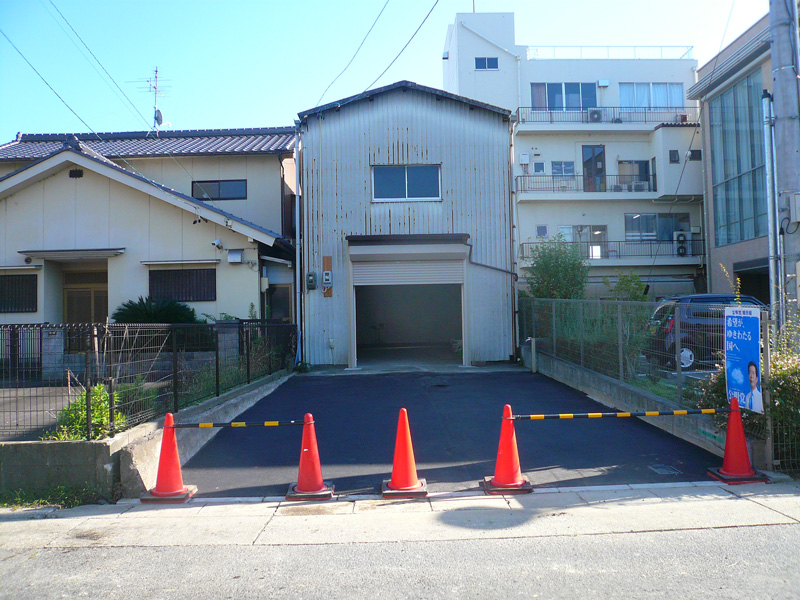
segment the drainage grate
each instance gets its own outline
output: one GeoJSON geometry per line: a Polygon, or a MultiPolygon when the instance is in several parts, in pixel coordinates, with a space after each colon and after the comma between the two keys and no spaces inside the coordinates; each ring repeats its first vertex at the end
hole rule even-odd
{"type": "Polygon", "coordinates": [[[658,464],[650,465],[648,468],[660,475],[679,475],[683,473],[679,470],[669,465],[658,464]]]}

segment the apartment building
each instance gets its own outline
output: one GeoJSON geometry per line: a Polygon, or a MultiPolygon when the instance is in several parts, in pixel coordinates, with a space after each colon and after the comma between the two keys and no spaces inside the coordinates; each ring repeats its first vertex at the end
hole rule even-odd
{"type": "Polygon", "coordinates": [[[529,264],[535,246],[560,234],[568,243],[575,244],[591,266],[588,294],[603,297],[607,292],[603,279],[613,282],[619,274],[634,272],[648,284],[650,298],[705,290],[702,157],[697,104],[685,100],[686,90],[696,82],[696,62],[691,57],[691,47],[532,47],[515,44],[514,15],[510,13],[457,14],[454,24],[448,27],[443,56],[444,90],[513,110],[513,188],[516,226],[515,241],[519,267],[529,264]]]}

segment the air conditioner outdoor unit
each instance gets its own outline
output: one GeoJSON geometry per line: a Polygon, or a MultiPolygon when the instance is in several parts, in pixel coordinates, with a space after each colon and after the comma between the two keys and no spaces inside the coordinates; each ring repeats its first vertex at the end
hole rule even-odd
{"type": "Polygon", "coordinates": [[[598,123],[602,122],[603,118],[603,113],[602,109],[596,108],[591,108],[587,110],[588,120],[591,123],[598,123]]]}
{"type": "Polygon", "coordinates": [[[675,255],[681,257],[691,255],[690,248],[691,233],[683,231],[675,231],[673,234],[673,247],[675,255]]]}
{"type": "Polygon", "coordinates": [[[648,191],[647,188],[647,182],[641,181],[637,181],[632,184],[632,191],[637,192],[643,192],[648,191]]]}

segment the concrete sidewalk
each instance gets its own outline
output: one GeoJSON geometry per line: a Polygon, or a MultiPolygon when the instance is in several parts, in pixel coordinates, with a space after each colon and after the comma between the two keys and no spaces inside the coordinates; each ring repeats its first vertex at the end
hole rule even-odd
{"type": "Polygon", "coordinates": [[[135,500],[112,505],[93,505],[64,510],[48,508],[21,510],[0,509],[0,575],[2,579],[6,557],[34,549],[102,547],[124,547],[308,545],[490,539],[507,539],[783,525],[800,526],[800,481],[787,481],[778,483],[728,486],[714,482],[537,489],[533,494],[514,496],[487,496],[480,493],[443,493],[416,500],[384,500],[376,496],[343,496],[327,502],[315,503],[286,502],[281,498],[196,499],[180,505],[144,505],[135,500]]]}

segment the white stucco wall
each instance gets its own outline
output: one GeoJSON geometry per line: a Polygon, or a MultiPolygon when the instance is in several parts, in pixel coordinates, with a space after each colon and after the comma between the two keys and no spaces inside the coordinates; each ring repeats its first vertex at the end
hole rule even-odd
{"type": "MultiPolygon", "coordinates": [[[[25,264],[19,250],[61,250],[103,248],[125,248],[125,253],[107,259],[109,303],[109,312],[126,300],[148,295],[148,267],[140,261],[221,260],[216,266],[217,280],[217,299],[213,302],[190,303],[197,311],[217,315],[222,312],[242,317],[247,316],[250,301],[259,306],[259,281],[256,267],[245,264],[227,264],[227,252],[214,249],[210,241],[220,238],[225,249],[244,249],[244,259],[257,261],[257,244],[244,236],[214,223],[192,224],[194,214],[86,169],[81,179],[68,179],[69,163],[64,169],[43,180],[34,182],[0,201],[0,266],[21,266],[25,264]]],[[[60,263],[34,259],[33,265],[42,265],[39,275],[39,309],[37,313],[0,313],[0,323],[58,322],[62,320],[62,270],[81,270],[81,263],[60,263]]],[[[211,268],[212,264],[152,268],[211,268]]]]}

